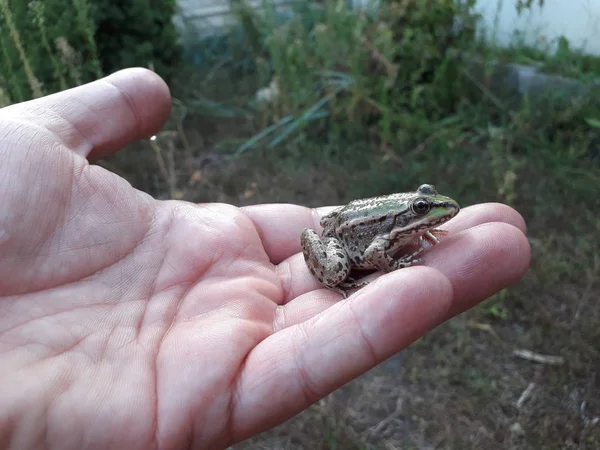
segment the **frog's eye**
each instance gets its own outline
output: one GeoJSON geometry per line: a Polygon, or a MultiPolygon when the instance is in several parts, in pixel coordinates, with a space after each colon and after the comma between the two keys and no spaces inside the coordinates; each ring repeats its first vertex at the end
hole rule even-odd
{"type": "Polygon", "coordinates": [[[422,198],[418,198],[412,203],[411,207],[414,213],[420,215],[427,214],[430,210],[430,204],[427,200],[422,198]]]}

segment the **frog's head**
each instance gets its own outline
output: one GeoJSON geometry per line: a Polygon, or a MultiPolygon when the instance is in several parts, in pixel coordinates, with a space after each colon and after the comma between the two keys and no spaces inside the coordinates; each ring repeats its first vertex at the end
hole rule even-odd
{"type": "Polygon", "coordinates": [[[460,208],[457,202],[451,198],[439,194],[433,185],[423,184],[412,194],[408,200],[408,207],[404,216],[404,223],[398,223],[395,225],[413,234],[421,234],[446,222],[458,214],[460,208]]]}

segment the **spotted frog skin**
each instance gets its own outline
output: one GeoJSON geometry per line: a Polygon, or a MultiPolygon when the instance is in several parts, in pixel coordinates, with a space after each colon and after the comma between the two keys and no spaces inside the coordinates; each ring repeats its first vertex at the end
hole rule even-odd
{"type": "Polygon", "coordinates": [[[311,273],[326,287],[340,293],[346,298],[348,290],[364,286],[369,282],[349,278],[352,269],[378,270],[386,273],[422,262],[418,256],[425,250],[424,239],[433,244],[440,242],[434,234],[446,234],[445,230],[434,228],[455,216],[460,210],[458,203],[451,198],[438,194],[433,185],[423,184],[414,192],[399,193],[378,197],[356,200],[322,217],[320,223],[323,229],[321,238],[313,229],[304,229],[301,235],[301,244],[306,263],[311,273]],[[414,245],[419,248],[414,253],[395,258],[400,249],[414,245]]]}

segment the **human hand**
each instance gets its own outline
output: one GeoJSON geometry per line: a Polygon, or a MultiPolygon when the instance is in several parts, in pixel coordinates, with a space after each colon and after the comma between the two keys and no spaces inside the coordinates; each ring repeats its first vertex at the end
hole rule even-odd
{"type": "Polygon", "coordinates": [[[467,207],[445,227],[451,233],[425,254],[425,265],[407,268],[382,276],[344,301],[335,293],[322,288],[309,272],[300,253],[299,237],[303,228],[318,228],[319,212],[295,205],[262,205],[240,208],[222,204],[193,204],[177,201],[158,201],[130,186],[124,179],[88,162],[116,151],[125,144],[152,135],[169,115],[169,90],[157,76],[147,70],[131,69],[71,90],[0,110],[0,435],[1,448],[216,448],[230,445],[289,418],[328,393],[396,353],[430,329],[520,279],[529,266],[529,249],[522,217],[509,207],[495,203],[467,207]]]}

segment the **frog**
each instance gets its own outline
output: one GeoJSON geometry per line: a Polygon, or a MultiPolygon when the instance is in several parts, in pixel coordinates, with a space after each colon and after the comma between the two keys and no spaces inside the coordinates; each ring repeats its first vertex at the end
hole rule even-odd
{"type": "Polygon", "coordinates": [[[428,248],[441,242],[437,236],[447,234],[446,229],[436,228],[456,216],[460,210],[459,204],[452,198],[438,194],[434,184],[422,184],[413,192],[405,192],[354,200],[345,205],[335,209],[321,218],[320,224],[323,229],[321,236],[313,229],[305,228],[301,233],[300,241],[304,259],[310,272],[324,287],[341,294],[345,299],[351,291],[366,286],[370,281],[351,278],[352,270],[369,270],[387,273],[424,262],[421,255],[428,248]],[[417,247],[415,251],[396,257],[400,251],[417,247]]]}

